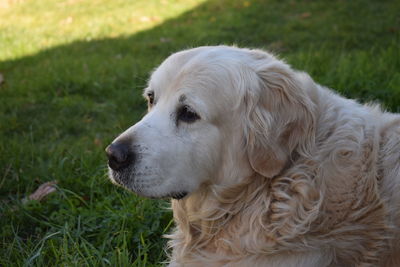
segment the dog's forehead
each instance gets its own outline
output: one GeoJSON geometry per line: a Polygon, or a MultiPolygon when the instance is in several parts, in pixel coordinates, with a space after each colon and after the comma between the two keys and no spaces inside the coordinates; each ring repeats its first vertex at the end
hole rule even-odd
{"type": "MultiPolygon", "coordinates": [[[[222,47],[213,48],[207,47],[200,49],[194,49],[181,52],[172,55],[163,62],[153,73],[149,82],[149,89],[155,92],[156,96],[160,98],[164,96],[176,93],[178,91],[188,91],[194,93],[199,96],[204,95],[208,96],[211,94],[215,96],[221,93],[223,86],[232,87],[229,83],[233,81],[230,79],[227,66],[234,56],[228,54],[233,52],[222,47]]],[[[239,51],[232,51],[237,53],[239,51]]],[[[228,70],[231,71],[232,67],[228,70]]]]}

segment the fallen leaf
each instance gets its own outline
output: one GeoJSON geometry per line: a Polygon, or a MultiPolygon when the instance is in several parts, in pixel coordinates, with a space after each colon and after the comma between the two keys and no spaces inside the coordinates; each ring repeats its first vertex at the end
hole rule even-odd
{"type": "Polygon", "coordinates": [[[4,82],[4,77],[2,73],[0,73],[0,87],[4,82]]]}
{"type": "Polygon", "coordinates": [[[25,198],[21,201],[25,202],[28,200],[35,200],[40,201],[45,197],[50,194],[56,191],[56,187],[55,186],[57,183],[57,181],[51,181],[43,184],[38,187],[35,192],[30,195],[26,198],[25,198]]]}

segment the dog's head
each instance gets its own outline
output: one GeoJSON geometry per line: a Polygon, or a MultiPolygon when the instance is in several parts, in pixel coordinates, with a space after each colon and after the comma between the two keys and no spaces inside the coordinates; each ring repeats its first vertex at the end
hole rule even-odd
{"type": "Polygon", "coordinates": [[[255,172],[270,178],[280,173],[289,160],[294,149],[303,150],[313,126],[312,103],[306,95],[305,86],[311,83],[307,75],[292,71],[289,66],[265,52],[224,46],[191,49],[174,54],[165,60],[153,73],[144,94],[148,102],[148,113],[137,123],[118,136],[106,150],[109,160],[110,178],[117,183],[143,196],[158,198],[165,197],[181,198],[199,189],[200,185],[215,184],[234,184],[255,172]]]}

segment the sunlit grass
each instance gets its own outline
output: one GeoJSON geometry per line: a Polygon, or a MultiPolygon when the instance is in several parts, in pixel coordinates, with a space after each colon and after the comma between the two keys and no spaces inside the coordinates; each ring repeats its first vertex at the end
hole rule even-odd
{"type": "Polygon", "coordinates": [[[153,27],[162,23],[166,20],[180,15],[205,1],[206,0],[176,0],[172,1],[164,0],[133,1],[119,0],[108,1],[104,0],[68,0],[64,1],[46,0],[34,1],[36,0],[14,1],[9,0],[10,4],[0,7],[0,60],[12,59],[35,53],[45,49],[79,40],[90,41],[94,39],[113,38],[130,35],[153,27]]]}

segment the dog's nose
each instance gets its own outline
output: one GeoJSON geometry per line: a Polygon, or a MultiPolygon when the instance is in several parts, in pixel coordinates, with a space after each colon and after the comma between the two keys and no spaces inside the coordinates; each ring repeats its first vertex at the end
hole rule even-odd
{"type": "Polygon", "coordinates": [[[127,167],[132,162],[133,158],[133,154],[130,150],[127,144],[116,142],[111,144],[105,149],[108,159],[108,164],[110,168],[116,171],[121,170],[127,167]]]}

